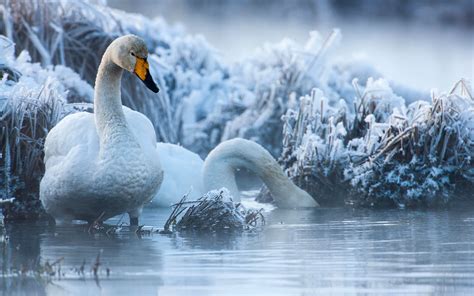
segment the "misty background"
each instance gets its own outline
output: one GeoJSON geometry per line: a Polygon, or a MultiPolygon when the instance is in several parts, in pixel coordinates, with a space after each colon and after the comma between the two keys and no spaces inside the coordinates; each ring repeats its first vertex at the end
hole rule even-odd
{"type": "Polygon", "coordinates": [[[449,1],[430,0],[414,1],[356,1],[338,0],[260,1],[244,0],[238,1],[222,0],[156,0],[109,0],[107,5],[129,12],[139,13],[149,17],[163,16],[169,23],[181,25],[190,33],[203,35],[216,49],[224,60],[233,62],[252,54],[256,49],[268,42],[275,43],[287,37],[303,44],[307,40],[310,31],[317,30],[324,36],[328,35],[333,28],[340,28],[343,37],[335,58],[346,60],[356,58],[367,60],[389,80],[423,91],[428,91],[435,87],[442,91],[449,91],[456,81],[462,77],[474,81],[474,7],[474,2],[469,0],[449,1]]]}

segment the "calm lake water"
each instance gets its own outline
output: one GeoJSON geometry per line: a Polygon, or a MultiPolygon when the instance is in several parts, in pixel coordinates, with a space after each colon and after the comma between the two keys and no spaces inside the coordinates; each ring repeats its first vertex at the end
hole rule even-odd
{"type": "MultiPolygon", "coordinates": [[[[165,235],[155,234],[139,238],[132,232],[125,230],[115,237],[89,235],[81,225],[49,227],[18,225],[8,227],[9,243],[3,253],[2,266],[8,268],[4,263],[16,266],[32,264],[39,256],[43,262],[64,257],[61,270],[67,274],[62,280],[55,277],[50,284],[31,279],[2,279],[2,293],[21,295],[28,294],[81,295],[92,294],[113,295],[287,295],[374,294],[474,294],[474,211],[470,209],[455,209],[436,211],[371,210],[338,208],[323,208],[315,210],[275,210],[265,213],[267,224],[260,229],[238,234],[179,234],[165,235]],[[102,257],[99,280],[95,281],[89,271],[99,251],[102,257]],[[85,277],[78,276],[70,269],[77,268],[86,260],[85,277]],[[106,268],[110,268],[110,276],[106,277],[106,268]]],[[[162,227],[170,210],[146,209],[142,218],[143,223],[162,227]]]]}

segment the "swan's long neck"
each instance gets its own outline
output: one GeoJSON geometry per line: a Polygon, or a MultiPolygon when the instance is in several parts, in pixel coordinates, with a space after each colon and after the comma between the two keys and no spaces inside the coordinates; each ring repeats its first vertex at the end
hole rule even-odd
{"type": "Polygon", "coordinates": [[[207,157],[203,168],[203,184],[206,190],[218,189],[225,186],[231,193],[236,201],[240,201],[240,196],[235,178],[235,172],[236,168],[245,168],[253,172],[265,183],[272,195],[276,204],[280,207],[309,207],[318,205],[316,201],[308,194],[292,183],[272,156],[262,147],[258,144],[254,142],[242,139],[233,139],[222,143],[215,148],[207,157]]]}
{"type": "Polygon", "coordinates": [[[116,145],[121,142],[126,141],[134,141],[128,128],[122,107],[121,98],[121,79],[123,70],[112,61],[109,56],[109,51],[106,51],[99,67],[95,85],[94,110],[97,131],[100,139],[101,152],[108,147],[116,145]]]}

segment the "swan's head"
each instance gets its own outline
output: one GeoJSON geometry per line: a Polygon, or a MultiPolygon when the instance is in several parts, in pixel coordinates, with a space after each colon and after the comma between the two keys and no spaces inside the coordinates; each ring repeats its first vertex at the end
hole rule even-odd
{"type": "Polygon", "coordinates": [[[114,40],[108,48],[109,54],[113,62],[122,68],[134,74],[151,90],[156,93],[160,90],[155,83],[149,71],[149,65],[147,61],[148,55],[148,50],[144,40],[137,36],[133,35],[125,35],[114,40]]]}

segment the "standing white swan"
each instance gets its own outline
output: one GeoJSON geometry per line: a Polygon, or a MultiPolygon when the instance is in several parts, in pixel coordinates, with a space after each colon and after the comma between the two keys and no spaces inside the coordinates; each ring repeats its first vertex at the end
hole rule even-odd
{"type": "Polygon", "coordinates": [[[277,206],[281,208],[316,207],[320,205],[306,192],[295,185],[284,173],[280,166],[267,150],[255,142],[239,138],[235,138],[221,143],[210,152],[204,162],[195,154],[190,151],[176,145],[159,143],[157,146],[165,175],[162,188],[153,200],[154,206],[168,206],[179,201],[183,194],[187,193],[192,186],[190,197],[194,199],[211,190],[218,189],[225,187],[229,190],[235,201],[240,202],[240,195],[235,178],[235,172],[237,168],[245,168],[253,172],[265,183],[272,195],[277,206]]]}
{"type": "Polygon", "coordinates": [[[98,220],[103,221],[113,216],[127,212],[130,217],[130,223],[136,225],[143,205],[152,199],[162,183],[163,174],[156,148],[156,138],[153,126],[146,116],[121,106],[121,77],[124,69],[135,74],[154,92],[159,92],[148,70],[148,64],[146,60],[148,53],[145,43],[140,37],[129,35],[119,38],[112,42],[103,55],[96,78],[94,100],[94,114],[83,112],[70,115],[61,120],[49,133],[45,142],[45,161],[46,171],[40,185],[40,198],[46,211],[56,219],[68,221],[75,219],[90,221],[98,220]]]}

